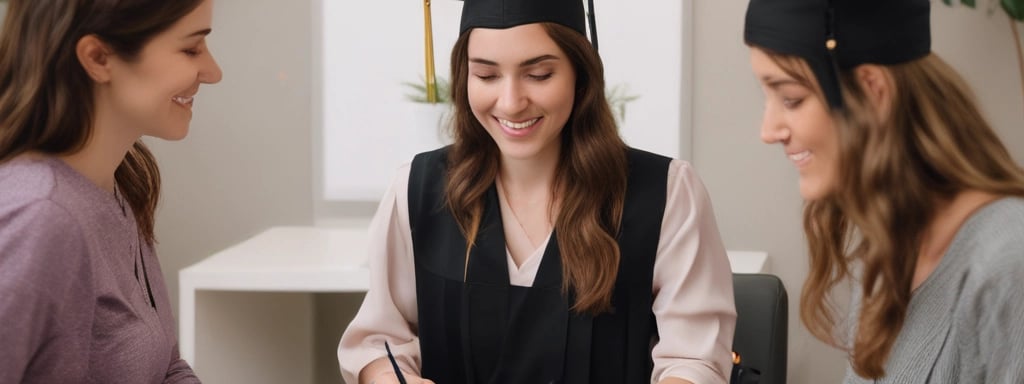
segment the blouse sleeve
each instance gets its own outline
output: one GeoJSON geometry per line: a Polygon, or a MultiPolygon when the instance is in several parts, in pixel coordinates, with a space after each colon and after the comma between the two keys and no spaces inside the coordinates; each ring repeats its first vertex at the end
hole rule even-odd
{"type": "Polygon", "coordinates": [[[726,383],[731,370],[731,350],[736,319],[731,270],[724,246],[719,233],[709,197],[703,183],[689,164],[674,159],[669,168],[666,204],[653,276],[653,308],[661,340],[652,349],[653,366],[652,383],[669,377],[675,377],[688,380],[698,384],[726,383]]]}
{"type": "Polygon", "coordinates": [[[370,287],[357,314],[344,332],[338,348],[338,358],[344,380],[349,383],[358,383],[359,372],[369,363],[386,355],[384,340],[388,342],[402,370],[418,374],[420,370],[420,352],[417,331],[417,315],[414,265],[408,208],[407,189],[410,165],[406,164],[399,168],[391,186],[383,198],[369,227],[369,255],[370,287]]]}
{"type": "Polygon", "coordinates": [[[65,209],[47,200],[42,200],[13,211],[0,212],[0,264],[0,337],[4,345],[0,348],[0,383],[14,383],[32,379],[23,376],[49,345],[62,344],[67,348],[53,348],[44,356],[55,369],[69,369],[69,376],[75,373],[75,367],[82,363],[75,354],[88,346],[88,340],[69,329],[90,329],[92,319],[91,274],[86,241],[80,227],[65,209]]]}

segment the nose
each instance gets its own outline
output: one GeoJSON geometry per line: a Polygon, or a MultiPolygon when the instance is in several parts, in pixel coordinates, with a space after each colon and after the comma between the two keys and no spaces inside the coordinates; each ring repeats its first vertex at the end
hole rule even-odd
{"type": "Polygon", "coordinates": [[[778,112],[772,106],[766,106],[763,115],[762,123],[760,129],[760,136],[762,141],[766,144],[772,144],[781,142],[785,142],[789,138],[790,132],[784,120],[780,117],[778,112]]]}
{"type": "Polygon", "coordinates": [[[222,78],[222,71],[211,52],[210,54],[206,55],[206,59],[200,66],[199,79],[200,83],[213,84],[220,82],[222,78]]]}
{"type": "Polygon", "coordinates": [[[506,118],[514,117],[519,113],[525,110],[529,102],[521,81],[510,76],[504,79],[501,92],[496,105],[499,112],[506,115],[506,118]]]}

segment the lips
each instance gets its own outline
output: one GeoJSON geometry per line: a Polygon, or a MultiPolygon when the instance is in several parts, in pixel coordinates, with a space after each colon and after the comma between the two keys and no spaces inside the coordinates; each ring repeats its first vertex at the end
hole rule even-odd
{"type": "Polygon", "coordinates": [[[194,99],[194,96],[175,96],[171,98],[174,102],[185,107],[191,107],[193,103],[194,99]]]}
{"type": "Polygon", "coordinates": [[[808,158],[811,154],[809,150],[805,150],[803,151],[792,153],[788,153],[787,155],[789,159],[795,162],[799,162],[804,160],[808,158]]]}
{"type": "Polygon", "coordinates": [[[537,123],[540,119],[539,117],[528,120],[520,122],[515,122],[508,120],[497,118],[498,122],[505,127],[515,130],[521,130],[532,126],[537,123]]]}

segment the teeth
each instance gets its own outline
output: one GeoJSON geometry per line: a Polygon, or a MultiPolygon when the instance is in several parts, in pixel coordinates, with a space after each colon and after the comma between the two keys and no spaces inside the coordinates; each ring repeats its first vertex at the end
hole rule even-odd
{"type": "Polygon", "coordinates": [[[514,122],[502,119],[498,119],[499,123],[507,127],[518,130],[526,128],[531,126],[537,122],[540,118],[535,118],[530,120],[519,123],[514,122]]]}
{"type": "Polygon", "coordinates": [[[174,96],[172,100],[180,104],[185,105],[189,105],[193,103],[194,97],[174,96]]]}
{"type": "Polygon", "coordinates": [[[793,154],[788,155],[789,159],[793,161],[800,161],[810,156],[810,152],[805,150],[801,152],[793,154]]]}

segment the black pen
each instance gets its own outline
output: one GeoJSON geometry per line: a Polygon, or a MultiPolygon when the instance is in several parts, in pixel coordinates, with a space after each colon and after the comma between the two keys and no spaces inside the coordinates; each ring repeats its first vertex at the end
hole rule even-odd
{"type": "Polygon", "coordinates": [[[385,347],[387,352],[387,356],[393,368],[397,378],[400,384],[407,384],[407,383],[390,349],[389,344],[385,340],[385,347]]]}

